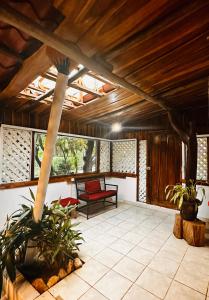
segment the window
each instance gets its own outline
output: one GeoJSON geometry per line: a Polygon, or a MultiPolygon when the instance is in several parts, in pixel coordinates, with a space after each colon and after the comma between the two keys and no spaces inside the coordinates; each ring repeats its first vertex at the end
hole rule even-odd
{"type": "MultiPolygon", "coordinates": [[[[57,176],[68,175],[74,173],[80,173],[95,172],[97,164],[96,158],[97,148],[97,144],[95,140],[91,139],[70,137],[66,136],[58,136],[55,148],[52,164],[51,172],[51,176],[57,176]]],[[[46,135],[42,133],[34,133],[34,170],[33,174],[35,178],[39,176],[41,163],[43,156],[44,147],[46,135]]]]}
{"type": "Polygon", "coordinates": [[[197,165],[197,180],[199,180],[208,181],[209,179],[208,161],[209,153],[209,146],[208,148],[209,143],[208,142],[209,138],[205,137],[199,137],[197,138],[198,146],[197,165]]]}

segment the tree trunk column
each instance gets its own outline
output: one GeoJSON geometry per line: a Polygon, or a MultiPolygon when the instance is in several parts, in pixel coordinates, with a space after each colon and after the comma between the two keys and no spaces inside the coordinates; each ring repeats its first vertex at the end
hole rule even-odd
{"type": "Polygon", "coordinates": [[[53,155],[61,117],[62,113],[62,108],[65,97],[66,88],[68,80],[68,76],[66,74],[58,73],[54,94],[54,98],[52,103],[48,126],[46,139],[43,156],[38,183],[36,198],[34,208],[33,214],[34,220],[37,224],[41,220],[43,209],[47,188],[48,183],[51,169],[53,155]]]}

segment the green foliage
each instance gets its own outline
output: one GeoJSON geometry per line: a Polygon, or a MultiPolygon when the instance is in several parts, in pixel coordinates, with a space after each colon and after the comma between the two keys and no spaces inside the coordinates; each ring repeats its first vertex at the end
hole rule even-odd
{"type": "MultiPolygon", "coordinates": [[[[93,151],[88,159],[93,162],[92,167],[90,171],[93,171],[96,167],[96,144],[94,140],[90,140],[81,138],[77,138],[64,136],[58,136],[56,143],[55,150],[52,163],[51,176],[67,175],[73,173],[82,173],[84,170],[86,153],[88,152],[89,146],[89,140],[95,145],[93,151]]],[[[34,176],[37,177],[39,176],[40,167],[43,156],[44,146],[46,137],[45,134],[35,133],[35,151],[34,155],[35,157],[35,161],[34,176]]]]}
{"type": "Polygon", "coordinates": [[[195,202],[197,207],[196,208],[201,205],[205,197],[205,189],[201,187],[200,186],[197,190],[196,186],[196,182],[195,184],[192,180],[189,180],[189,184],[188,184],[184,186],[181,184],[172,185],[168,185],[165,190],[166,196],[166,200],[169,200],[175,204],[177,204],[177,205],[180,210],[184,201],[193,201],[195,202]],[[199,191],[201,194],[201,200],[197,199],[197,195],[199,191]]]}
{"type": "Polygon", "coordinates": [[[29,203],[28,205],[22,204],[20,209],[16,211],[9,217],[7,219],[5,227],[0,233],[0,293],[1,295],[3,272],[6,270],[11,281],[14,281],[16,277],[16,266],[24,264],[27,248],[31,247],[35,249],[37,254],[35,259],[40,260],[45,263],[48,267],[57,268],[67,262],[69,258],[73,258],[77,250],[83,239],[80,231],[73,229],[78,224],[72,224],[71,222],[70,213],[74,206],[69,206],[65,209],[57,203],[50,207],[44,205],[42,220],[38,223],[35,223],[33,219],[33,205],[34,195],[30,189],[32,200],[27,199],[29,203]]]}

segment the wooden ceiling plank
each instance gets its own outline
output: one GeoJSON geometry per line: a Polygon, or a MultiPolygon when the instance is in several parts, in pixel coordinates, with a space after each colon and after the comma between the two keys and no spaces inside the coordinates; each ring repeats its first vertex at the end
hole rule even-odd
{"type": "Polygon", "coordinates": [[[89,69],[97,73],[101,74],[108,79],[114,83],[115,82],[120,85],[150,102],[154,103],[160,106],[163,110],[168,110],[169,108],[162,99],[157,99],[144,92],[144,91],[106,69],[104,67],[85,55],[78,46],[71,42],[68,42],[38,24],[12,9],[3,3],[0,7],[0,19],[6,23],[14,26],[46,44],[51,47],[65,55],[87,67],[89,69]]]}
{"type": "Polygon", "coordinates": [[[134,71],[138,68],[144,66],[148,63],[153,62],[161,56],[180,46],[195,37],[201,34],[208,29],[209,23],[208,15],[209,11],[209,2],[193,2],[187,3],[186,0],[182,8],[182,9],[177,10],[153,26],[144,31],[137,34],[124,43],[119,44],[116,49],[112,49],[104,56],[114,67],[115,72],[123,76],[126,76],[134,71]]]}

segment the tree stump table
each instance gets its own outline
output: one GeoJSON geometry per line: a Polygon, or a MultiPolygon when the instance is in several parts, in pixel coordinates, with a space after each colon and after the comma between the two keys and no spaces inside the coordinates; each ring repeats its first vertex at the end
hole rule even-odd
{"type": "Polygon", "coordinates": [[[190,245],[198,247],[204,246],[205,240],[205,235],[206,223],[198,219],[191,221],[183,220],[180,214],[176,214],[175,218],[175,222],[173,230],[173,234],[174,234],[176,238],[180,239],[184,238],[187,242],[190,245]]]}

